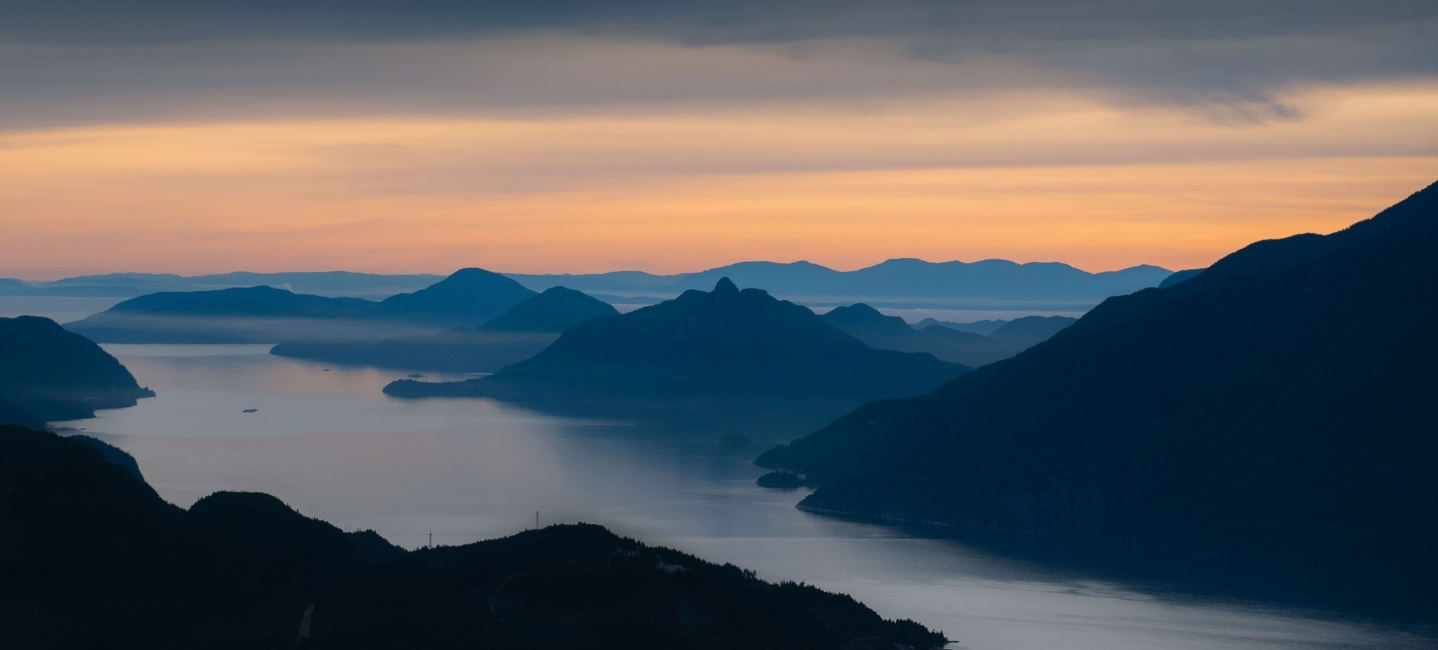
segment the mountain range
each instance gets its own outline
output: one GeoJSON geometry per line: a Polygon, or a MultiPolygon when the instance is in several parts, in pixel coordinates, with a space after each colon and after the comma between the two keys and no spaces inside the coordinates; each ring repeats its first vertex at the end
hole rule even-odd
{"type": "Polygon", "coordinates": [[[1033,532],[1107,544],[1135,544],[1209,553],[1277,555],[1386,563],[1438,564],[1438,481],[1438,352],[1431,325],[1438,320],[1438,187],[1436,183],[1374,217],[1328,236],[1304,235],[1252,244],[1179,283],[1109,299],[1046,342],[948,382],[925,396],[870,403],[805,437],[766,452],[756,461],[819,487],[799,507],[815,511],[995,530],[1033,532]]]}
{"type": "Polygon", "coordinates": [[[101,342],[136,343],[270,343],[293,339],[382,338],[459,326],[477,326],[536,294],[506,277],[480,269],[463,269],[419,291],[394,295],[378,302],[358,298],[309,295],[266,286],[201,291],[153,293],[126,300],[103,312],[66,324],[67,328],[101,342]]]}
{"type": "Polygon", "coordinates": [[[1045,340],[1076,320],[1060,316],[1029,316],[1002,323],[986,335],[958,330],[939,324],[915,328],[899,317],[886,315],[863,303],[833,309],[821,316],[829,324],[877,349],[928,353],[942,360],[974,367],[1010,357],[1045,340]]]}
{"type": "Polygon", "coordinates": [[[741,290],[725,277],[708,292],[689,290],[676,299],[621,315],[591,319],[567,329],[552,345],[533,357],[498,370],[493,376],[457,382],[437,383],[402,380],[385,387],[386,394],[402,397],[481,396],[567,408],[632,406],[643,405],[664,409],[710,411],[727,407],[700,408],[696,405],[738,396],[747,401],[850,407],[874,398],[919,394],[967,370],[964,366],[942,362],[927,354],[876,350],[834,328],[805,307],[778,300],[758,289],[741,290]]]}
{"type": "MultiPolygon", "coordinates": [[[[692,273],[658,275],[634,270],[593,274],[504,274],[534,292],[560,285],[587,293],[612,303],[651,304],[676,297],[688,289],[708,289],[723,276],[743,287],[763,288],[782,298],[821,308],[863,302],[882,308],[927,308],[1041,312],[1045,311],[1082,312],[1107,297],[1159,285],[1171,272],[1147,264],[1111,272],[1089,273],[1061,263],[1018,263],[1002,260],[931,262],[913,259],[896,259],[853,271],[839,271],[807,262],[779,263],[758,261],[739,263],[692,273]]],[[[385,275],[339,272],[231,273],[185,277],[171,274],[120,273],[28,282],[0,278],[0,295],[93,296],[128,298],[157,292],[204,291],[265,285],[303,294],[354,297],[377,300],[403,292],[416,292],[444,279],[436,275],[385,275]]]]}

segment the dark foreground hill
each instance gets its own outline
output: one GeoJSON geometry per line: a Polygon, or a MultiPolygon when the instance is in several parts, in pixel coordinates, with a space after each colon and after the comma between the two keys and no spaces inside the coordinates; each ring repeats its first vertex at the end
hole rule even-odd
{"type": "Polygon", "coordinates": [[[772,404],[856,405],[872,398],[919,394],[966,370],[963,366],[941,362],[929,355],[876,350],[832,327],[806,308],[775,299],[758,289],[739,290],[725,278],[710,292],[688,291],[676,299],[621,315],[592,319],[565,331],[556,342],[534,357],[504,368],[490,377],[451,383],[431,383],[402,380],[385,387],[386,394],[402,397],[481,396],[567,408],[644,406],[707,411],[726,410],[739,402],[765,401],[772,404]]]}
{"type": "Polygon", "coordinates": [[[353,338],[315,338],[282,342],[271,349],[271,354],[285,357],[311,359],[335,363],[439,372],[492,372],[530,357],[546,348],[567,328],[591,318],[619,314],[613,307],[580,292],[554,286],[515,305],[505,313],[476,329],[457,328],[430,335],[417,335],[388,338],[375,341],[353,338]]]}
{"type": "Polygon", "coordinates": [[[1184,282],[1109,300],[1052,339],[1014,358],[969,373],[920,398],[871,403],[815,433],[761,455],[757,463],[798,473],[821,487],[799,505],[806,509],[1003,530],[1040,532],[1096,542],[1155,545],[1191,550],[1434,565],[1438,560],[1438,444],[1438,353],[1432,324],[1438,321],[1438,190],[1436,184],[1371,219],[1329,236],[1306,235],[1253,244],[1184,282]]]}
{"type": "Polygon", "coordinates": [[[1029,316],[1007,322],[987,335],[961,331],[938,325],[915,328],[899,317],[885,315],[863,302],[853,305],[835,308],[823,315],[824,320],[838,329],[877,349],[928,353],[942,360],[974,367],[1010,357],[1049,338],[1076,320],[1068,317],[1053,316],[1049,317],[1029,316]]]}
{"type": "Polygon", "coordinates": [[[187,511],[166,503],[131,471],[104,461],[97,449],[56,435],[0,426],[0,646],[11,648],[143,647],[148,648],[794,648],[926,648],[944,645],[944,637],[910,621],[886,621],[851,598],[792,583],[769,584],[732,565],[718,566],[680,552],[624,539],[589,524],[558,526],[464,546],[404,551],[370,532],[346,533],[327,523],[302,516],[271,495],[218,492],[197,502],[187,511]]]}
{"type": "Polygon", "coordinates": [[[149,389],[140,387],[127,369],[93,342],[79,335],[65,330],[49,319],[30,316],[0,319],[0,423],[42,426],[45,421],[93,417],[95,409],[134,406],[138,398],[155,396],[149,389]]]}

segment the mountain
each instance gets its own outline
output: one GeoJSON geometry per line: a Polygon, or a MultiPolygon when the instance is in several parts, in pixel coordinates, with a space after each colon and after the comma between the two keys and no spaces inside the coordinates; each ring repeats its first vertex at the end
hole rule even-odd
{"type": "Polygon", "coordinates": [[[581,292],[563,287],[552,287],[515,305],[502,315],[484,324],[481,329],[493,331],[532,332],[545,332],[558,333],[589,319],[604,316],[618,315],[618,311],[607,303],[600,301],[581,292]]]}
{"type": "Polygon", "coordinates": [[[158,292],[192,292],[265,285],[304,294],[357,297],[370,299],[383,298],[399,292],[418,290],[444,278],[434,275],[384,275],[338,271],[323,272],[291,272],[269,273],[240,272],[195,276],[183,276],[171,274],[124,273],[78,276],[59,280],[14,284],[0,280],[0,295],[14,295],[106,297],[128,298],[158,292]]]}
{"type": "Polygon", "coordinates": [[[838,271],[805,261],[781,263],[759,261],[738,263],[694,273],[662,276],[638,272],[624,272],[589,275],[508,275],[531,289],[540,290],[561,284],[575,289],[612,296],[611,301],[646,302],[673,297],[685,290],[703,290],[725,276],[741,287],[761,287],[775,295],[807,305],[828,306],[862,302],[887,308],[998,309],[1013,311],[1084,311],[1107,297],[1158,285],[1171,273],[1163,268],[1143,265],[1112,272],[1090,273],[1059,263],[1018,263],[1001,260],[933,263],[915,259],[896,259],[853,271],[838,271]]]}
{"type": "Polygon", "coordinates": [[[1110,299],[1052,338],[1009,360],[968,373],[922,397],[869,404],[808,436],[768,451],[756,462],[798,474],[819,488],[799,505],[810,510],[1056,535],[1092,542],[1148,545],[1203,552],[1330,558],[1360,562],[1438,564],[1438,521],[1425,514],[1438,511],[1438,399],[1438,349],[1431,330],[1438,317],[1438,196],[1437,183],[1376,216],[1330,236],[1304,235],[1252,244],[1182,283],[1110,299]]]}
{"type": "Polygon", "coordinates": [[[89,339],[65,330],[49,319],[30,316],[0,319],[0,423],[42,426],[45,421],[93,417],[95,409],[134,406],[138,398],[154,396],[154,392],[140,386],[125,367],[89,339]]]}
{"type": "Polygon", "coordinates": [[[1054,336],[1078,320],[1074,318],[1061,316],[1026,316],[1009,321],[988,335],[990,339],[1012,341],[1022,341],[1025,349],[1054,336]]]}
{"type": "Polygon", "coordinates": [[[1175,272],[1163,280],[1158,286],[1158,288],[1167,288],[1175,284],[1185,281],[1202,273],[1206,269],[1189,269],[1175,272]]]}
{"type": "Polygon", "coordinates": [[[594,317],[619,314],[614,308],[583,293],[555,286],[518,304],[504,314],[477,329],[458,328],[429,335],[414,335],[377,340],[326,338],[285,341],[273,347],[270,352],[278,356],[318,360],[335,363],[438,372],[492,372],[535,355],[552,343],[564,329],[594,317]]]}
{"type": "Polygon", "coordinates": [[[29,295],[34,291],[32,287],[26,283],[17,279],[7,278],[0,278],[0,295],[29,295]]]}
{"type": "Polygon", "coordinates": [[[370,531],[349,532],[297,513],[274,496],[220,491],[184,510],[165,502],[134,473],[104,460],[99,451],[81,442],[14,427],[0,427],[0,550],[0,646],[18,648],[148,647],[153,648],[439,648],[794,648],[807,649],[941,647],[945,637],[908,620],[887,621],[849,597],[791,583],[770,584],[733,565],[718,566],[683,553],[622,538],[591,524],[561,525],[468,545],[404,551],[370,531]]]}
{"type": "Polygon", "coordinates": [[[1067,317],[1027,317],[1004,323],[987,336],[969,332],[963,332],[942,326],[932,326],[916,329],[899,317],[885,315],[864,303],[835,308],[822,316],[824,320],[838,329],[877,349],[928,353],[942,360],[977,367],[1012,356],[1048,338],[1075,320],[1067,317]]]}
{"type": "Polygon", "coordinates": [[[310,331],[319,334],[334,334],[339,322],[367,319],[377,303],[355,298],[333,298],[299,294],[266,286],[207,291],[154,293],[126,300],[106,311],[66,324],[66,328],[101,342],[122,343],[251,343],[270,342],[294,336],[296,331],[310,331]]]}
{"type": "Polygon", "coordinates": [[[395,295],[383,300],[374,310],[374,317],[426,323],[451,327],[459,326],[475,327],[504,313],[521,302],[534,296],[535,292],[502,275],[477,268],[465,268],[430,286],[415,292],[395,295]]]}
{"type": "Polygon", "coordinates": [[[1009,320],[997,319],[989,319],[963,323],[944,321],[929,317],[925,318],[914,326],[919,329],[923,329],[933,326],[938,326],[957,331],[973,333],[987,336],[1007,324],[1009,320]]]}
{"type": "Polygon", "coordinates": [[[725,277],[709,292],[691,290],[673,300],[621,315],[592,319],[566,330],[552,345],[533,357],[500,370],[490,377],[450,383],[431,383],[402,380],[386,386],[385,393],[401,397],[482,396],[576,407],[583,405],[647,404],[685,409],[700,403],[735,396],[778,403],[839,404],[853,405],[867,399],[917,394],[967,370],[962,366],[941,362],[929,355],[876,350],[828,325],[807,308],[778,300],[757,289],[740,290],[725,277]]]}
{"type": "Polygon", "coordinates": [[[335,341],[356,340],[370,341],[460,325],[477,326],[536,294],[506,278],[480,269],[463,269],[419,291],[394,295],[378,303],[360,298],[309,295],[267,286],[198,291],[159,292],[126,300],[105,311],[65,326],[101,342],[130,343],[270,343],[289,340],[335,341]]]}

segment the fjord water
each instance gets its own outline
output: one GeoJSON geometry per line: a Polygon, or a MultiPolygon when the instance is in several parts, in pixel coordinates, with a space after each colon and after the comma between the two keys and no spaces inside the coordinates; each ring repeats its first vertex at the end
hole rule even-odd
{"type": "Polygon", "coordinates": [[[460,544],[509,534],[539,524],[580,521],[602,524],[621,534],[755,570],[765,579],[802,581],[853,595],[887,617],[912,617],[957,639],[956,648],[984,649],[1031,648],[1434,648],[1432,629],[1417,629],[1148,582],[1135,582],[1091,568],[1058,567],[989,551],[984,546],[808,514],[793,508],[803,493],[759,489],[751,459],[775,440],[757,440],[736,450],[708,436],[692,437],[620,422],[566,420],[485,400],[398,400],[382,396],[381,387],[404,372],[336,367],[269,356],[266,346],[106,345],[141,382],[159,394],[133,408],[102,411],[96,419],[59,423],[105,440],[135,455],[147,480],[164,498],[185,507],[214,490],[263,490],[305,513],[348,530],[370,528],[405,547],[460,544]]]}

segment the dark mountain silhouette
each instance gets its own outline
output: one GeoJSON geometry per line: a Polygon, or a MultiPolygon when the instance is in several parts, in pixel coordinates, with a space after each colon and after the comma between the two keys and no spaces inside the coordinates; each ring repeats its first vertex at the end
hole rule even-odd
{"type": "Polygon", "coordinates": [[[382,301],[374,310],[375,317],[426,322],[446,326],[475,327],[504,313],[521,302],[534,296],[535,292],[502,275],[477,268],[465,268],[426,288],[415,292],[395,295],[382,301]]]}
{"type": "Polygon", "coordinates": [[[434,334],[388,338],[377,341],[358,339],[321,339],[286,341],[271,348],[271,355],[319,360],[335,363],[439,372],[491,372],[533,356],[551,344],[564,329],[594,317],[619,314],[613,307],[579,292],[556,286],[517,304],[507,312],[476,330],[459,328],[434,334]]]}
{"type": "Polygon", "coordinates": [[[31,316],[13,318],[0,318],[0,422],[41,427],[45,421],[93,417],[95,409],[133,406],[138,398],[154,396],[153,392],[138,385],[132,375],[115,359],[90,340],[65,330],[49,319],[31,316]]]}
{"type": "Polygon", "coordinates": [[[1438,521],[1426,514],[1438,511],[1438,398],[1438,350],[1431,334],[1438,310],[1438,196],[1437,183],[1371,219],[1329,236],[1306,235],[1252,244],[1182,283],[1110,299],[1048,341],[1008,360],[966,374],[923,397],[869,404],[806,437],[764,453],[757,463],[798,473],[821,487],[801,503],[801,508],[1002,530],[1033,531],[1098,542],[1153,545],[1193,550],[1438,565],[1438,521]]]}
{"type": "Polygon", "coordinates": [[[712,292],[689,291],[674,300],[621,315],[592,319],[566,330],[557,341],[538,355],[500,370],[491,377],[452,383],[431,383],[402,380],[386,386],[385,393],[401,397],[454,396],[488,396],[546,406],[656,405],[661,408],[698,409],[703,402],[720,411],[733,405],[717,406],[715,401],[734,396],[784,403],[824,404],[826,409],[878,397],[918,394],[966,370],[963,366],[941,362],[931,356],[876,350],[828,325],[807,308],[777,300],[757,288],[741,291],[731,282],[722,278],[712,292]]]}
{"type": "Polygon", "coordinates": [[[860,303],[850,306],[838,307],[823,315],[824,320],[838,329],[877,349],[928,353],[942,360],[977,367],[1012,356],[1048,338],[1076,319],[1061,317],[1027,317],[1004,323],[988,336],[937,326],[916,329],[899,317],[885,315],[865,304],[860,303]]]}
{"type": "Polygon", "coordinates": [[[563,287],[551,287],[543,292],[515,305],[502,315],[484,324],[481,329],[496,331],[560,333],[573,326],[595,317],[618,315],[618,311],[610,305],[577,291],[563,287]]]}
{"type": "Polygon", "coordinates": [[[683,553],[622,538],[591,524],[557,526],[463,546],[404,551],[371,532],[346,533],[323,521],[305,517],[268,494],[220,492],[199,500],[187,511],[166,503],[139,478],[81,442],[14,427],[0,427],[0,604],[0,646],[19,648],[145,647],[150,648],[412,648],[416,647],[561,648],[926,648],[944,645],[944,636],[907,620],[887,621],[850,598],[791,583],[769,584],[732,565],[718,566],[683,553]]]}

